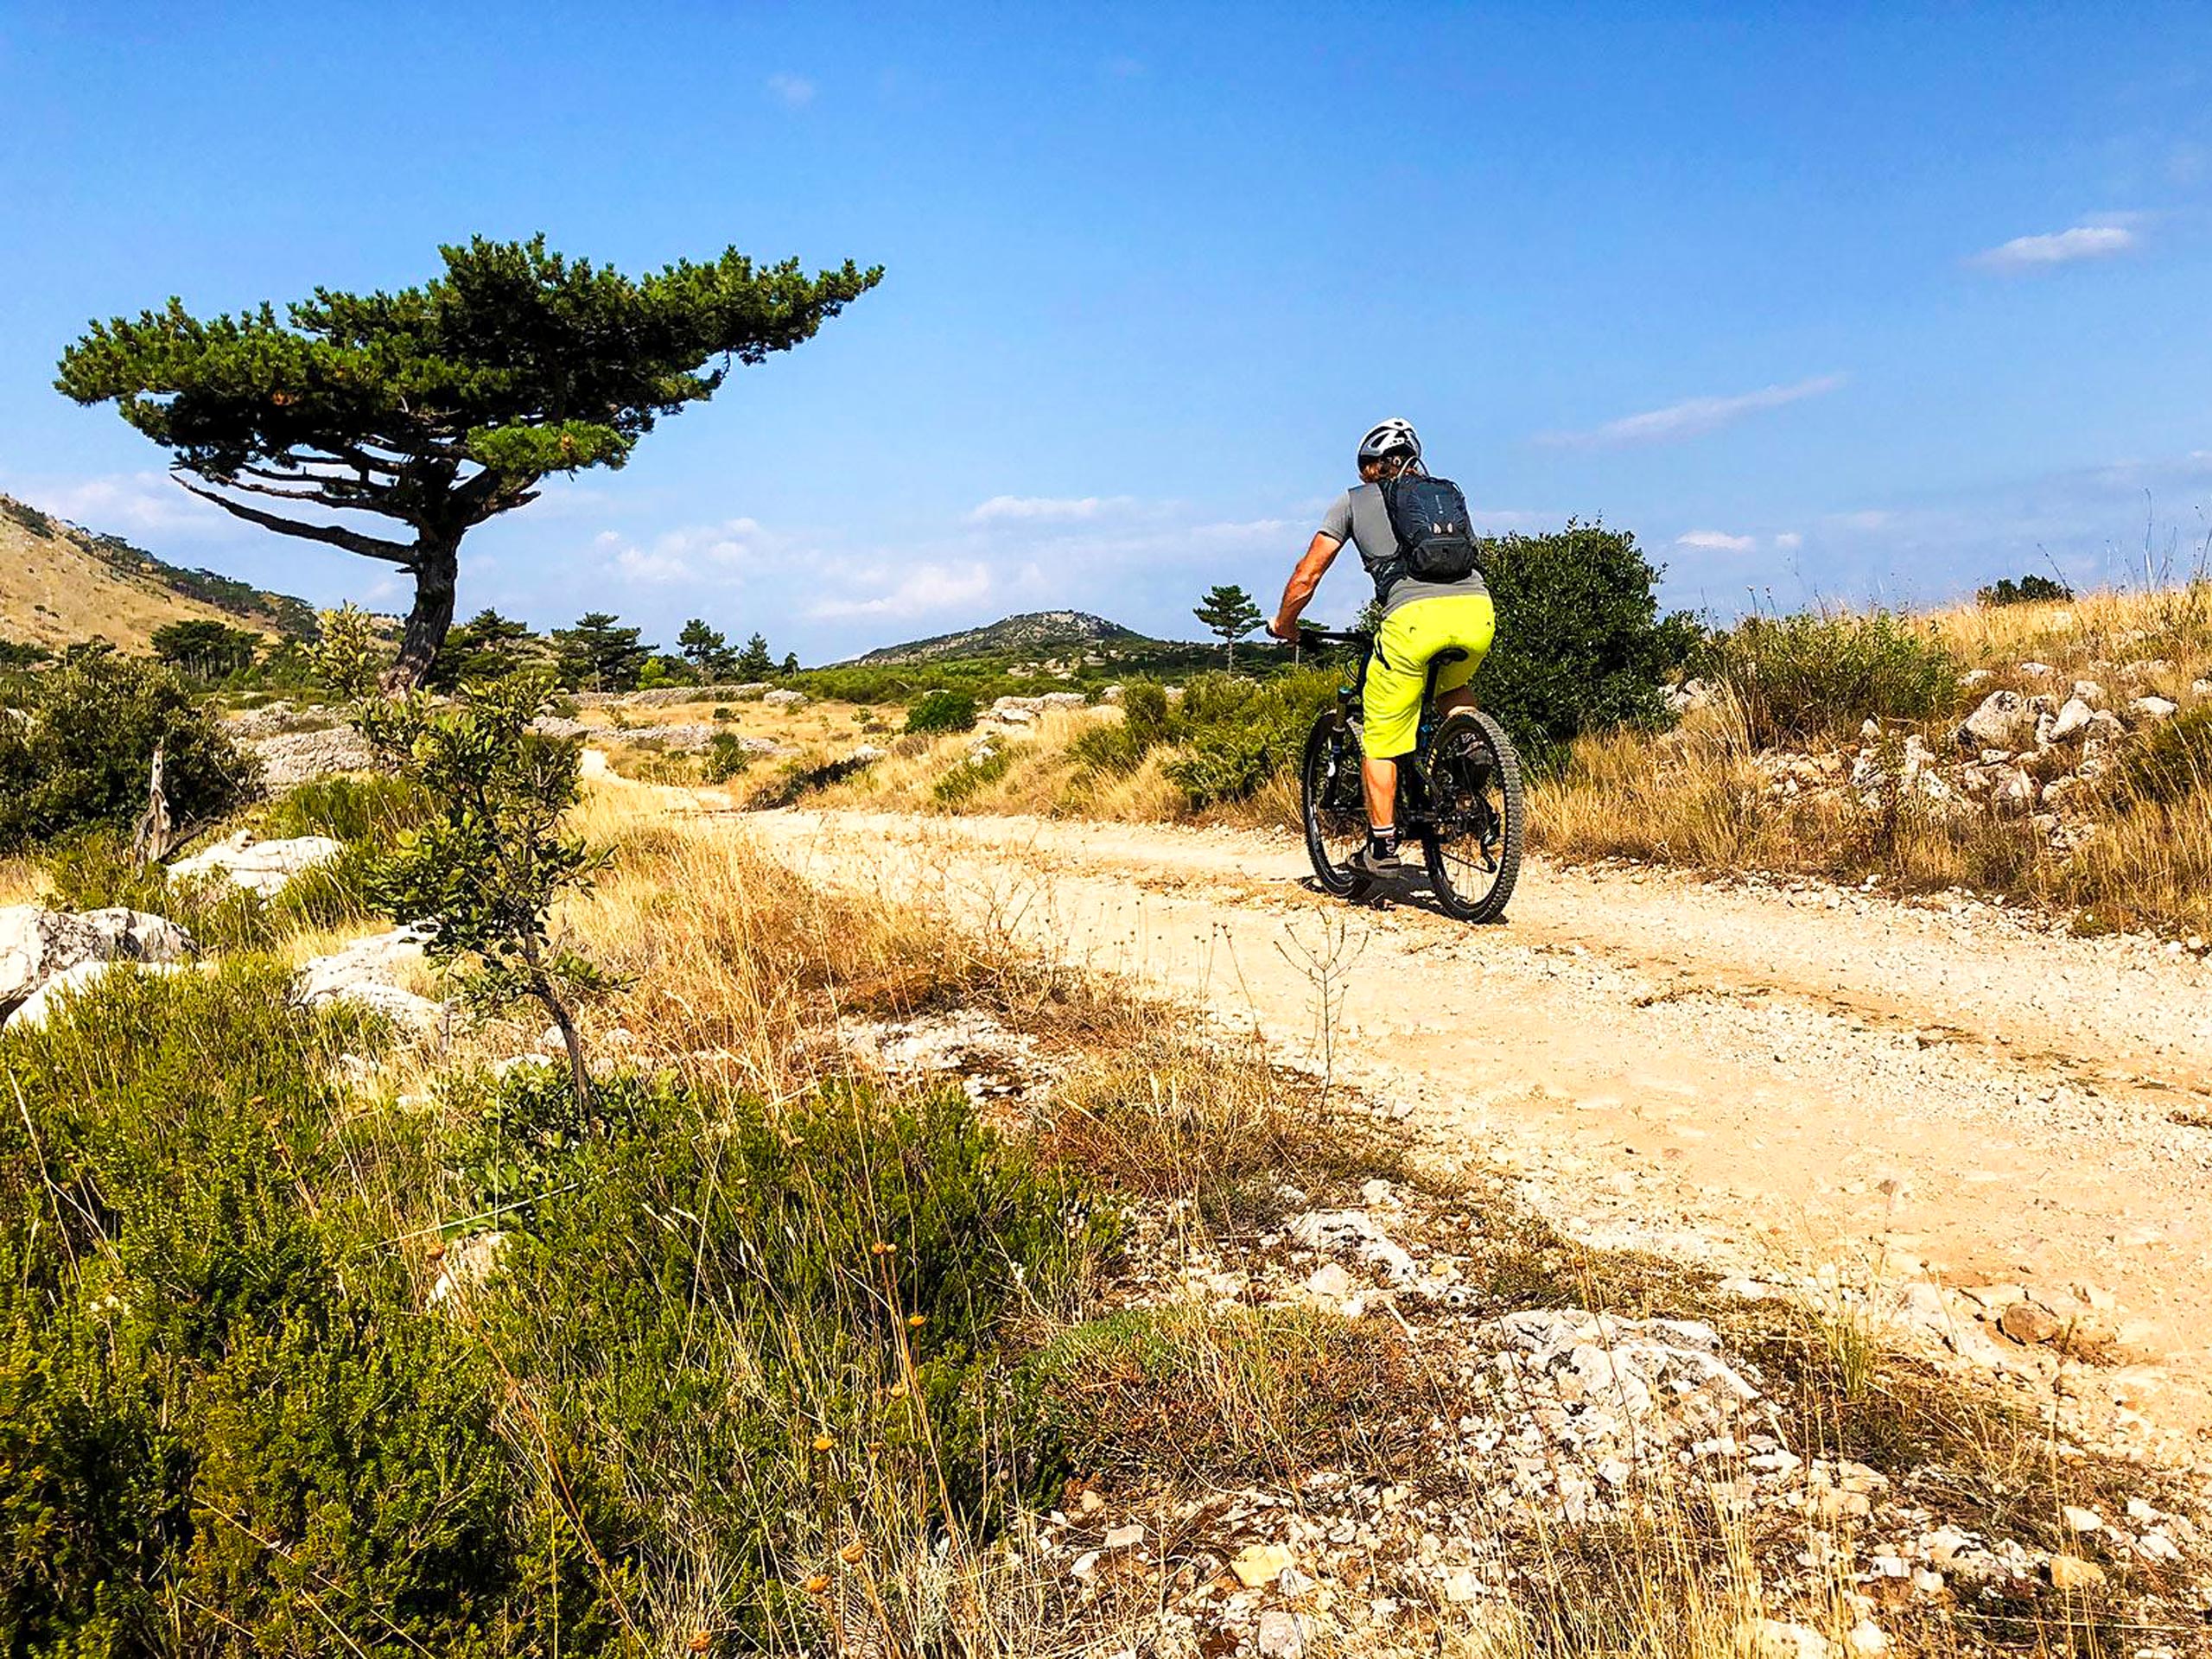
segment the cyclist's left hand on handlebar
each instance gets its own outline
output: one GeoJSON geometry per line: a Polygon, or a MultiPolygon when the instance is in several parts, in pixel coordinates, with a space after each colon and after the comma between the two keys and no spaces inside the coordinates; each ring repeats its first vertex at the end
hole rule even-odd
{"type": "Polygon", "coordinates": [[[1298,639],[1300,631],[1300,625],[1294,620],[1286,626],[1281,617],[1268,622],[1266,631],[1270,637],[1286,643],[1294,643],[1298,639]]]}

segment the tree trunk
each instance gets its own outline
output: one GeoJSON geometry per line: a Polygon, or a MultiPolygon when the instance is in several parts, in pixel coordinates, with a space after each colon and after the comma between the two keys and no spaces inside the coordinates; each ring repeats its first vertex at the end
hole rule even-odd
{"type": "Polygon", "coordinates": [[[573,1097],[580,1106],[588,1105],[592,1098],[590,1077],[583,1046],[573,1015],[549,982],[541,977],[533,988],[534,994],[552,1017],[563,1039],[570,1071],[573,1097]]]}
{"type": "Polygon", "coordinates": [[[380,686],[389,695],[400,696],[420,686],[450,630],[454,611],[459,538],[435,538],[426,531],[417,538],[415,598],[404,626],[400,649],[395,662],[380,676],[380,686]]]}

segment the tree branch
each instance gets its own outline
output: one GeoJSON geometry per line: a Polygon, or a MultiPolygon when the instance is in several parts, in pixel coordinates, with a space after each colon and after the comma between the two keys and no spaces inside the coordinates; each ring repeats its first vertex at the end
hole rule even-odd
{"type": "MultiPolygon", "coordinates": [[[[274,531],[324,543],[410,569],[416,565],[416,550],[405,545],[340,527],[305,524],[238,503],[173,474],[181,487],[240,518],[274,531]]],[[[278,494],[284,493],[265,490],[264,493],[278,494]]]]}

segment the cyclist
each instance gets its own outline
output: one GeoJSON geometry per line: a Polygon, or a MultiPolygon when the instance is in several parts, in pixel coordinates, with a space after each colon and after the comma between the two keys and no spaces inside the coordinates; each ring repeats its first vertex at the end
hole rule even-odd
{"type": "Polygon", "coordinates": [[[1418,579],[1405,569],[1381,486],[1421,462],[1421,443],[1411,423],[1395,417],[1372,427],[1358,445],[1357,462],[1361,482],[1333,502],[1292,574],[1268,633],[1287,642],[1296,638],[1298,620],[1344,543],[1352,542],[1375,585],[1381,613],[1364,684],[1362,778],[1370,827],[1368,843],[1350,862],[1369,877],[1388,878],[1400,873],[1395,814],[1397,760],[1414,750],[1428,660],[1444,650],[1458,646],[1467,657],[1439,671],[1439,710],[1472,705],[1466,685],[1494,640],[1495,616],[1492,601],[1478,573],[1449,582],[1418,579]]]}

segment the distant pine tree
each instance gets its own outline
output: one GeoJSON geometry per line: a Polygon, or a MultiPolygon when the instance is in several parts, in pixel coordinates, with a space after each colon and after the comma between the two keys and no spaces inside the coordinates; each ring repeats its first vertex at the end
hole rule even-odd
{"type": "Polygon", "coordinates": [[[773,673],[775,665],[768,644],[762,634],[756,632],[748,640],[736,658],[734,671],[747,682],[765,680],[773,673]]]}
{"type": "Polygon", "coordinates": [[[1259,626],[1264,616],[1250,594],[1240,586],[1218,585],[1210,589],[1192,613],[1224,644],[1227,669],[1234,672],[1234,643],[1259,626]]]}

